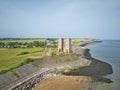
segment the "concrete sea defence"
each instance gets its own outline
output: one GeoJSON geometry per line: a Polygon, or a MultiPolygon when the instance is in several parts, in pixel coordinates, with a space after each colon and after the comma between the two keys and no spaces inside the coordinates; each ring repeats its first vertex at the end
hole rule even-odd
{"type": "Polygon", "coordinates": [[[91,62],[89,61],[88,60],[83,58],[79,58],[78,56],[74,55],[69,55],[67,56],[57,57],[57,58],[55,61],[54,59],[49,57],[41,59],[42,60],[37,60],[34,62],[27,64],[15,69],[11,72],[11,71],[4,74],[0,75],[0,90],[23,90],[28,88],[33,87],[37,84],[41,82],[43,80],[51,76],[60,75],[61,71],[65,69],[65,68],[69,68],[73,67],[75,68],[81,66],[81,67],[84,66],[88,65],[91,62]],[[61,61],[59,64],[58,61],[61,61]],[[73,60],[76,59],[78,60],[73,60]]]}
{"type": "Polygon", "coordinates": [[[36,74],[35,74],[31,77],[30,77],[23,81],[17,84],[10,88],[8,89],[11,90],[24,90],[29,88],[33,88],[34,86],[35,85],[39,83],[43,80],[51,76],[55,76],[59,73],[55,72],[57,71],[53,69],[50,69],[43,72],[40,72],[36,74]]]}

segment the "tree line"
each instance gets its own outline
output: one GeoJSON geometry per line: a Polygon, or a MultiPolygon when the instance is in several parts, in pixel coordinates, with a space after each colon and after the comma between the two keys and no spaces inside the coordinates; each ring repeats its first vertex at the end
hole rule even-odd
{"type": "Polygon", "coordinates": [[[40,41],[26,42],[4,42],[0,41],[0,47],[3,48],[27,48],[31,47],[29,48],[34,47],[46,47],[46,42],[44,41],[40,41]]]}

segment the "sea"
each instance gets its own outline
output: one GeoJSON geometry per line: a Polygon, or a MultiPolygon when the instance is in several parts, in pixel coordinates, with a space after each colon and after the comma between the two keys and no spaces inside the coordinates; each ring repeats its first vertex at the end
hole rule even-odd
{"type": "Polygon", "coordinates": [[[104,40],[101,42],[97,43],[93,43],[86,46],[85,47],[90,49],[90,52],[92,56],[93,57],[102,61],[104,61],[112,65],[113,73],[109,75],[105,76],[106,77],[112,80],[114,82],[112,83],[99,83],[95,84],[95,86],[94,90],[120,90],[120,40],[104,40]]]}

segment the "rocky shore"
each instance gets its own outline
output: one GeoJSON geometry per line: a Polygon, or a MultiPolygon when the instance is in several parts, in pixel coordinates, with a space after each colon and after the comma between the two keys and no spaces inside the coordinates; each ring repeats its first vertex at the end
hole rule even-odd
{"type": "Polygon", "coordinates": [[[93,77],[99,80],[105,82],[110,83],[113,82],[109,79],[104,77],[105,75],[112,74],[113,73],[112,66],[109,64],[105,62],[104,62],[96,59],[90,56],[92,55],[88,52],[91,50],[87,49],[83,49],[83,53],[82,57],[91,61],[90,65],[88,66],[82,67],[72,70],[69,72],[65,73],[63,72],[64,75],[76,75],[89,76],[93,77]]]}

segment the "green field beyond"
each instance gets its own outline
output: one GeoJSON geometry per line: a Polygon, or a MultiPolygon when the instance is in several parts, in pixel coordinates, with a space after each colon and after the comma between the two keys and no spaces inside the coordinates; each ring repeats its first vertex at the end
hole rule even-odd
{"type": "Polygon", "coordinates": [[[43,53],[44,48],[10,48],[12,49],[4,48],[0,48],[0,73],[2,71],[3,72],[7,70],[9,70],[18,66],[22,65],[22,63],[26,62],[24,61],[30,58],[40,58],[42,55],[42,51],[43,53]],[[28,52],[28,54],[20,55],[18,55],[24,52],[28,52]]]}

